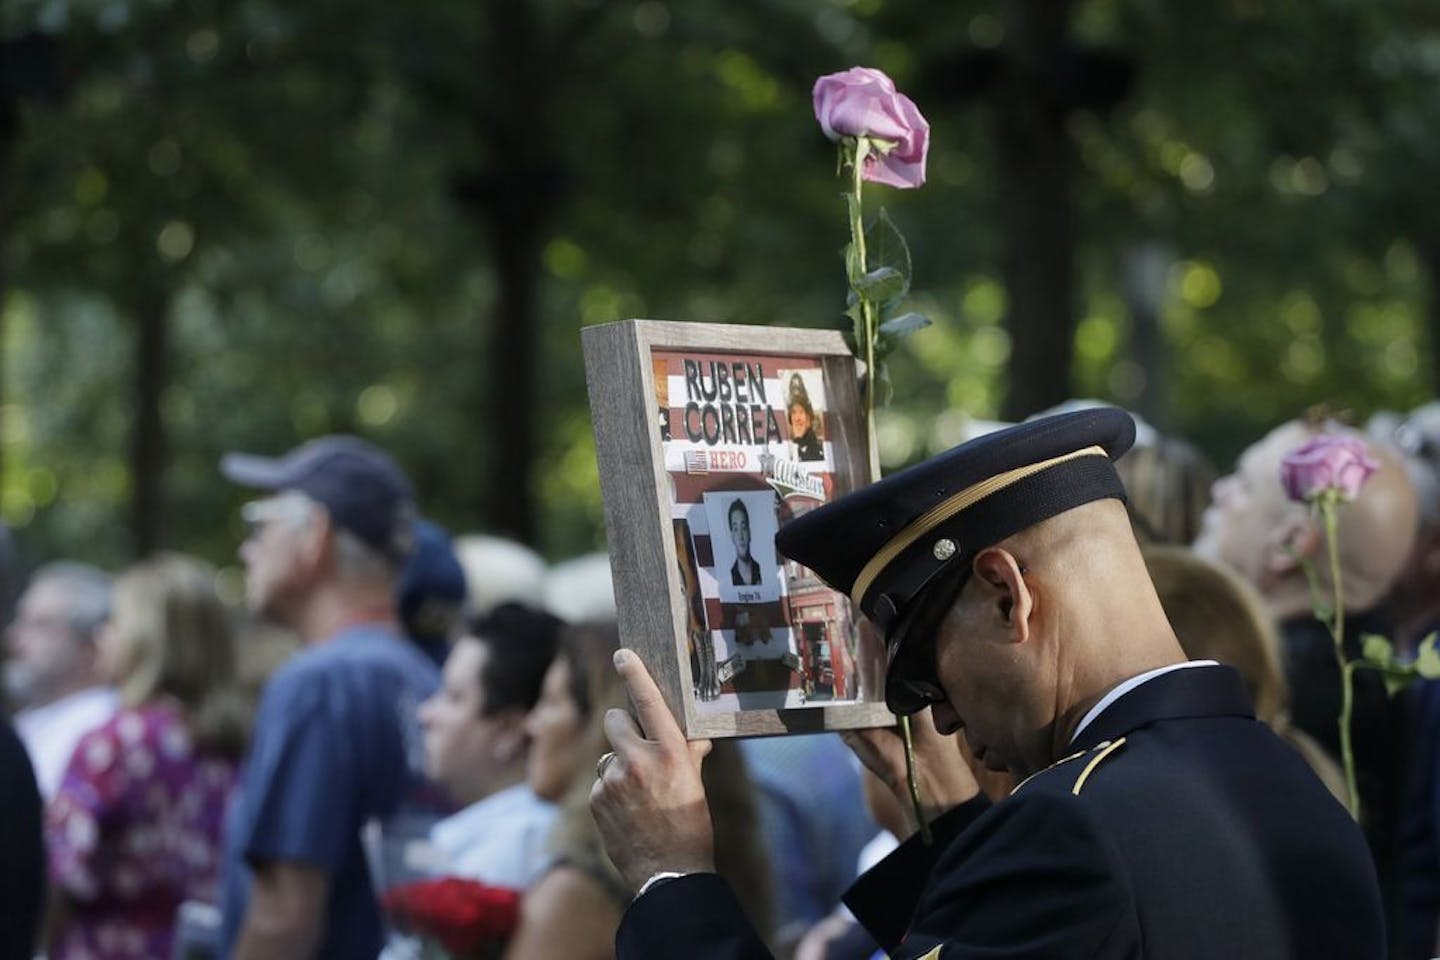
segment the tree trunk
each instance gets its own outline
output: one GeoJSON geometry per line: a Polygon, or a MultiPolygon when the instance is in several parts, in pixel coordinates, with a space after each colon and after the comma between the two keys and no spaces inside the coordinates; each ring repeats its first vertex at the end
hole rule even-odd
{"type": "Polygon", "coordinates": [[[535,411],[542,405],[537,390],[542,321],[538,304],[540,260],[558,199],[557,155],[547,123],[551,98],[553,59],[532,5],[518,0],[492,0],[487,9],[495,42],[491,48],[493,76],[507,92],[497,109],[476,112],[473,132],[489,147],[490,161],[481,177],[482,187],[471,210],[486,221],[494,254],[499,288],[488,343],[486,389],[480,418],[490,442],[489,487],[484,512],[488,530],[533,544],[537,531],[532,472],[537,453],[535,411]]]}
{"type": "Polygon", "coordinates": [[[144,558],[162,547],[165,533],[165,473],[167,461],[167,443],[162,408],[163,393],[167,384],[169,339],[168,298],[163,294],[151,292],[136,301],[135,408],[136,414],[132,436],[131,462],[132,490],[132,539],[135,558],[144,558]]]}
{"type": "Polygon", "coordinates": [[[1073,299],[1075,228],[1072,198],[1072,148],[1068,136],[1058,73],[1064,54],[1071,3],[1058,0],[1006,0],[1004,7],[1004,65],[996,112],[1000,194],[1004,235],[1002,270],[1008,297],[1008,324],[1012,345],[1002,417],[1017,420],[1071,396],[1075,330],[1073,299]]]}
{"type": "Polygon", "coordinates": [[[541,254],[539,225],[520,211],[508,212],[497,211],[490,225],[496,255],[499,289],[490,337],[485,415],[493,455],[486,513],[488,530],[532,544],[536,531],[530,471],[536,456],[535,425],[532,413],[538,401],[536,386],[538,312],[536,302],[538,261],[541,254]]]}

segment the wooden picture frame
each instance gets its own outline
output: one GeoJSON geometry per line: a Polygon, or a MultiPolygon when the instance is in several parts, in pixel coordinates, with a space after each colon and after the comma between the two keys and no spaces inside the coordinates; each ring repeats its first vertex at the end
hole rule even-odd
{"type": "Polygon", "coordinates": [[[621,637],[645,662],[688,738],[799,733],[894,724],[876,681],[862,683],[855,653],[855,615],[847,598],[774,550],[773,535],[783,520],[866,484],[869,456],[854,359],[839,332],[769,327],[631,320],[584,328],[582,340],[621,637]]]}

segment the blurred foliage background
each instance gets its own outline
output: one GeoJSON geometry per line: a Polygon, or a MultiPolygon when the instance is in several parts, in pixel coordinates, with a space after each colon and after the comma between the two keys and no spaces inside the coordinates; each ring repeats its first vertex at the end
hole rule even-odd
{"type": "Polygon", "coordinates": [[[14,528],[27,564],[63,555],[114,565],[164,544],[228,562],[240,537],[236,492],[215,473],[222,451],[280,452],[315,433],[353,431],[391,448],[416,480],[425,511],[454,530],[515,534],[556,559],[604,544],[578,334],[581,325],[638,317],[843,328],[845,216],[832,150],[811,118],[814,77],[859,63],[886,69],[933,123],[929,184],[917,191],[868,190],[898,221],[914,251],[914,305],[935,320],[891,360],[895,402],[881,415],[882,458],[891,469],[957,442],[971,418],[1017,417],[1073,395],[1113,400],[1200,444],[1222,467],[1263,429],[1319,401],[1367,413],[1431,398],[1440,366],[1440,123],[1440,7],[1408,0],[1221,0],[1217,3],[1008,0],[917,5],[885,0],[686,0],[305,0],[5,0],[0,20],[0,516],[14,528]]]}

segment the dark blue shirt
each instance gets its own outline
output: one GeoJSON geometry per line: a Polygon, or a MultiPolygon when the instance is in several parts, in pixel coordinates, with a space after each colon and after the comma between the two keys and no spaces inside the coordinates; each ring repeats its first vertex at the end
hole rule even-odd
{"type": "Polygon", "coordinates": [[[227,822],[222,900],[223,915],[222,956],[232,951],[248,906],[253,863],[272,861],[295,862],[323,869],[331,877],[330,895],[319,957],[374,959],[383,944],[383,928],[361,841],[361,830],[369,820],[385,820],[398,812],[423,780],[423,747],[417,717],[418,705],[438,687],[439,675],[433,663],[403,637],[386,629],[365,626],[346,629],[328,641],[299,652],[270,679],[261,701],[243,781],[227,822]]]}
{"type": "Polygon", "coordinates": [[[46,883],[42,827],[42,803],[30,759],[8,719],[0,715],[0,809],[4,814],[0,821],[0,861],[5,867],[0,873],[0,960],[27,960],[34,955],[35,934],[40,926],[46,883]]]}

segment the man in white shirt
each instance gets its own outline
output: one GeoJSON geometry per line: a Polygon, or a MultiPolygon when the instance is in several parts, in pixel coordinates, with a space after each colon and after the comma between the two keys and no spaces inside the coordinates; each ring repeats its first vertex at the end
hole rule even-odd
{"type": "Polygon", "coordinates": [[[14,718],[15,727],[30,756],[42,797],[48,801],[56,793],[78,739],[108,719],[116,707],[116,693],[106,685],[97,667],[95,636],[109,618],[111,583],[106,573],[87,565],[66,562],[49,565],[38,571],[20,600],[16,616],[8,632],[8,656],[4,674],[6,694],[21,708],[14,718]]]}
{"type": "Polygon", "coordinates": [[[540,800],[525,782],[528,741],[524,728],[525,718],[537,701],[545,673],[555,653],[561,622],[551,615],[509,602],[472,621],[445,663],[440,689],[420,707],[420,719],[425,735],[427,774],[464,808],[432,828],[430,840],[441,860],[441,872],[524,890],[548,863],[548,837],[558,813],[556,805],[540,800]]]}

